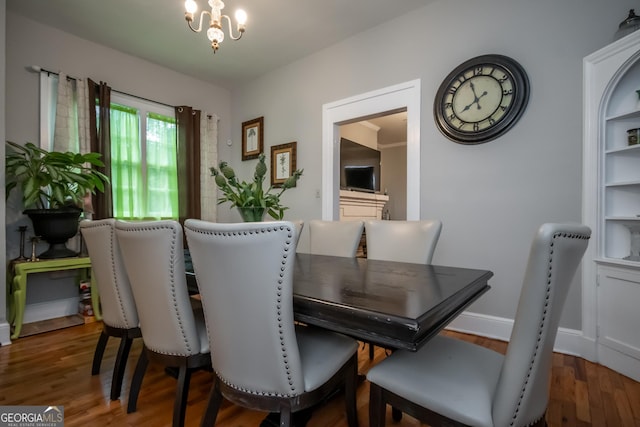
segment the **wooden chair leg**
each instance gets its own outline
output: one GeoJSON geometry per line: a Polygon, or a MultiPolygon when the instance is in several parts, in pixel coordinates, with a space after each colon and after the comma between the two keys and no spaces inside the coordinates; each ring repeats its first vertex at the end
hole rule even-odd
{"type": "Polygon", "coordinates": [[[118,400],[120,396],[124,374],[128,357],[133,339],[126,337],[122,337],[116,358],[113,371],[110,400],[118,400]]]}
{"type": "Polygon", "coordinates": [[[92,369],[91,374],[95,375],[99,374],[101,363],[103,356],[109,337],[103,330],[100,335],[95,349],[92,365],[92,369]]]}
{"type": "Polygon", "coordinates": [[[127,413],[131,413],[136,411],[137,401],[141,386],[146,370],[148,363],[148,356],[146,353],[146,348],[143,348],[138,360],[134,374],[132,380],[129,394],[129,398],[128,402],[127,413]]]}
{"type": "Polygon", "coordinates": [[[374,383],[370,383],[370,388],[369,413],[369,427],[385,427],[386,403],[382,399],[382,389],[374,383]]]}
{"type": "Polygon", "coordinates": [[[185,366],[181,366],[179,369],[175,400],[173,414],[173,427],[184,427],[184,422],[191,375],[191,370],[185,366]]]}
{"type": "Polygon", "coordinates": [[[401,411],[398,409],[394,407],[392,407],[392,419],[397,422],[401,420],[403,415],[401,411]]]}
{"type": "Polygon", "coordinates": [[[219,379],[214,374],[214,383],[211,390],[205,411],[202,418],[201,423],[201,427],[211,427],[215,425],[218,412],[222,402],[223,398],[219,388],[219,379]]]}
{"type": "Polygon", "coordinates": [[[345,397],[348,427],[358,427],[357,407],[356,396],[357,381],[358,372],[357,355],[354,355],[351,359],[345,381],[345,397]]]}
{"type": "Polygon", "coordinates": [[[291,427],[292,423],[292,415],[291,408],[289,407],[282,407],[280,413],[280,427],[291,427]]]}

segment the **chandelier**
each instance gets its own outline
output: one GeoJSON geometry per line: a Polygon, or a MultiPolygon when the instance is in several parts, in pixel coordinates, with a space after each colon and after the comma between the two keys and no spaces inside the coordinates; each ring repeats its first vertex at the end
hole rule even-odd
{"type": "Polygon", "coordinates": [[[197,11],[198,6],[195,0],[185,0],[185,17],[191,30],[198,33],[202,31],[203,20],[205,15],[209,15],[209,27],[207,31],[207,37],[211,42],[211,46],[215,53],[218,49],[220,44],[224,39],[225,35],[222,29],[222,19],[227,19],[229,36],[233,40],[239,40],[242,36],[245,30],[245,26],[247,18],[246,12],[242,9],[238,9],[235,14],[238,35],[234,37],[231,20],[228,15],[224,15],[220,12],[225,6],[223,1],[219,0],[209,0],[208,3],[212,11],[203,10],[200,15],[200,21],[197,29],[192,26],[194,20],[194,16],[197,11]]]}

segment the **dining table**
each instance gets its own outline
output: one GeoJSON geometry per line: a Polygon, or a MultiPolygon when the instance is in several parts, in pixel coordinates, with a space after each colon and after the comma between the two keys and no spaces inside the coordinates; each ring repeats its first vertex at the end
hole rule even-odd
{"type": "MultiPolygon", "coordinates": [[[[338,332],[389,349],[404,349],[415,352],[490,288],[488,281],[494,274],[487,270],[448,266],[418,264],[377,260],[362,258],[353,258],[297,253],[293,273],[293,302],[295,319],[300,322],[338,332]]],[[[198,293],[197,283],[187,251],[185,255],[188,287],[191,293],[198,293]]]]}

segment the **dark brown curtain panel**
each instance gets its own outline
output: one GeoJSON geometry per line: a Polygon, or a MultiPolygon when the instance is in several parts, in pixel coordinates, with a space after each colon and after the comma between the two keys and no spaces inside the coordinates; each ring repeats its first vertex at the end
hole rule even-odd
{"type": "MultiPolygon", "coordinates": [[[[104,163],[104,167],[97,169],[111,179],[111,149],[110,126],[110,101],[111,89],[106,83],[102,82],[98,84],[88,78],[88,84],[90,119],[90,143],[91,151],[101,153],[102,155],[101,159],[104,163]]],[[[110,184],[106,184],[104,193],[98,192],[92,197],[94,210],[93,219],[99,219],[109,218],[113,217],[113,204],[112,193],[110,184]]]]}
{"type": "Polygon", "coordinates": [[[201,111],[187,106],[179,106],[175,108],[177,128],[177,150],[178,172],[179,212],[179,222],[184,225],[184,220],[190,218],[201,218],[200,183],[200,127],[201,111]]]}

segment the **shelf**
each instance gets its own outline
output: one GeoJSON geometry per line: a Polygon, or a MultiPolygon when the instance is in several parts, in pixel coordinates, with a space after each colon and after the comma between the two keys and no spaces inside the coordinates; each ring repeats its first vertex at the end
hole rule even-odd
{"type": "Polygon", "coordinates": [[[615,258],[601,257],[603,258],[596,258],[595,261],[599,263],[613,265],[629,267],[634,267],[632,268],[640,269],[640,262],[629,261],[627,260],[615,258]]]}
{"type": "Polygon", "coordinates": [[[640,118],[640,109],[636,108],[636,109],[626,112],[620,114],[616,114],[605,118],[605,121],[610,121],[621,120],[637,118],[640,118]]]}
{"type": "Polygon", "coordinates": [[[611,149],[606,151],[605,154],[610,155],[614,155],[618,154],[623,155],[636,155],[640,156],[640,143],[635,145],[622,147],[622,148],[611,149]]]}
{"type": "Polygon", "coordinates": [[[605,187],[623,187],[640,186],[640,180],[633,180],[635,181],[618,182],[605,184],[605,187]]]}
{"type": "Polygon", "coordinates": [[[605,220],[610,221],[616,221],[625,222],[632,221],[630,222],[640,221],[640,215],[638,216],[609,216],[605,217],[605,220]]]}

